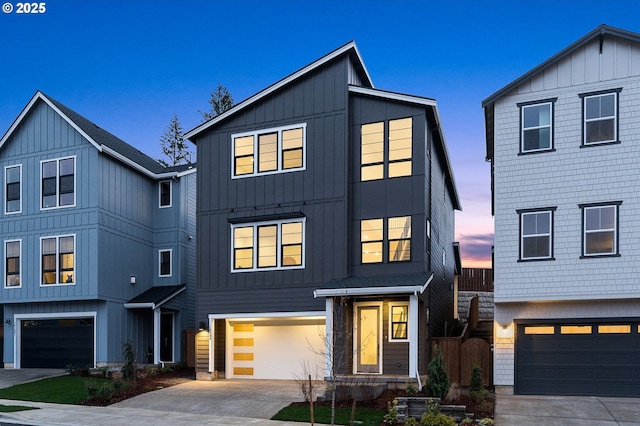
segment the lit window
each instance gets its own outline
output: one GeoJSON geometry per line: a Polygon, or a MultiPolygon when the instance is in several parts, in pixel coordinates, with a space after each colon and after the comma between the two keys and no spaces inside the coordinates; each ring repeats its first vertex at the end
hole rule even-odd
{"type": "Polygon", "coordinates": [[[362,125],[361,130],[361,160],[362,164],[361,173],[361,180],[366,181],[380,179],[384,178],[384,122],[375,123],[362,125]]]}
{"type": "Polygon", "coordinates": [[[618,252],[617,230],[618,218],[618,209],[619,203],[608,205],[582,205],[583,213],[583,256],[616,255],[618,252]]]}
{"type": "Polygon", "coordinates": [[[389,320],[390,327],[389,340],[394,341],[408,341],[409,307],[407,303],[390,303],[389,310],[390,319],[389,320]]]}
{"type": "Polygon", "coordinates": [[[538,211],[519,211],[521,224],[520,260],[536,260],[551,259],[553,255],[552,250],[553,211],[554,210],[540,210],[538,211]]]}
{"type": "Polygon", "coordinates": [[[62,284],[71,284],[75,283],[75,236],[61,236],[59,237],[49,237],[41,239],[41,255],[42,261],[41,266],[42,276],[41,285],[62,284]]]}
{"type": "Polygon", "coordinates": [[[9,288],[14,287],[19,287],[21,284],[20,276],[21,264],[21,240],[15,240],[11,241],[5,241],[5,287],[9,288]]]}
{"type": "Polygon", "coordinates": [[[304,159],[306,124],[294,125],[262,130],[240,134],[232,135],[233,167],[232,178],[252,176],[263,174],[302,170],[304,169],[304,159]],[[253,165],[257,163],[257,168],[253,165]]]}
{"type": "Polygon", "coordinates": [[[521,104],[521,120],[522,124],[521,133],[521,152],[525,153],[530,152],[549,150],[552,149],[553,131],[552,125],[553,123],[553,102],[544,102],[529,105],[521,104]]]}
{"type": "Polygon", "coordinates": [[[583,129],[584,137],[583,144],[587,145],[612,142],[617,142],[618,138],[617,131],[617,126],[618,92],[601,94],[582,95],[583,101],[583,107],[584,127],[583,129]]]}
{"type": "Polygon", "coordinates": [[[388,177],[391,178],[405,176],[410,176],[412,171],[412,117],[402,119],[389,121],[389,168],[388,177]]]}
{"type": "Polygon", "coordinates": [[[527,335],[553,335],[555,331],[555,327],[553,326],[528,326],[524,327],[524,333],[527,335]]]}
{"type": "Polygon", "coordinates": [[[5,170],[5,214],[16,213],[20,213],[22,208],[21,199],[21,165],[6,167],[5,170]]]}
{"type": "Polygon", "coordinates": [[[411,238],[411,216],[406,216],[404,217],[393,217],[388,219],[389,258],[389,262],[404,261],[410,260],[411,238]]]}
{"type": "Polygon", "coordinates": [[[592,332],[592,326],[588,325],[581,326],[577,326],[573,325],[575,326],[561,326],[561,334],[591,334],[592,332]]]}
{"type": "Polygon", "coordinates": [[[171,185],[171,181],[161,181],[159,184],[159,204],[160,208],[171,207],[172,203],[171,189],[172,189],[171,185]]]}
{"type": "Polygon", "coordinates": [[[159,250],[159,277],[168,277],[172,275],[172,249],[166,250],[159,250]]]}
{"type": "Polygon", "coordinates": [[[362,263],[378,263],[382,262],[383,238],[383,219],[370,219],[361,221],[361,233],[362,255],[362,263]]]}
{"type": "Polygon", "coordinates": [[[75,158],[65,158],[41,162],[41,186],[42,200],[41,205],[42,209],[71,206],[75,205],[75,158]]]}
{"type": "Polygon", "coordinates": [[[295,268],[304,267],[304,218],[295,220],[277,221],[250,224],[232,225],[232,271],[259,270],[295,268]]]}
{"type": "Polygon", "coordinates": [[[598,334],[627,334],[631,333],[631,325],[598,325],[598,334]]]}

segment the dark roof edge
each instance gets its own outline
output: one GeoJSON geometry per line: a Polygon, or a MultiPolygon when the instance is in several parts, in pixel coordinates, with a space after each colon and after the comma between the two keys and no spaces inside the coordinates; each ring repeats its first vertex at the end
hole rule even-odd
{"type": "Polygon", "coordinates": [[[622,38],[633,41],[640,42],[640,34],[602,24],[578,40],[529,71],[507,85],[497,91],[481,102],[483,108],[491,104],[504,95],[512,90],[526,80],[530,78],[534,75],[545,69],[553,63],[565,57],[594,38],[606,34],[622,38]]]}

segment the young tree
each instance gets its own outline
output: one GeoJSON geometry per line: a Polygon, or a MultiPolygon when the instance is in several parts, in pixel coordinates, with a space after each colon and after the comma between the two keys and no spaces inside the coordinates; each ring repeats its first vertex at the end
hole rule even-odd
{"type": "Polygon", "coordinates": [[[203,121],[207,121],[223,113],[233,107],[234,103],[233,97],[230,93],[227,88],[218,83],[216,90],[210,94],[211,96],[209,102],[211,106],[211,111],[199,111],[203,117],[203,121]]]}
{"type": "Polygon", "coordinates": [[[192,154],[187,143],[183,138],[184,133],[179,120],[175,113],[163,135],[160,138],[162,152],[168,159],[157,159],[163,166],[168,167],[191,163],[192,154]]]}

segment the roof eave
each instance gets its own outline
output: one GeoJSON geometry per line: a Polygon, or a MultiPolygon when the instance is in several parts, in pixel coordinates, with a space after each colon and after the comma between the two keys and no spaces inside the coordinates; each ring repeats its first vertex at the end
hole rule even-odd
{"type": "Polygon", "coordinates": [[[432,273],[423,285],[399,286],[373,287],[355,287],[345,288],[323,289],[318,289],[313,292],[314,298],[325,297],[350,296],[372,296],[396,294],[422,294],[426,289],[432,280],[434,276],[432,273]]]}

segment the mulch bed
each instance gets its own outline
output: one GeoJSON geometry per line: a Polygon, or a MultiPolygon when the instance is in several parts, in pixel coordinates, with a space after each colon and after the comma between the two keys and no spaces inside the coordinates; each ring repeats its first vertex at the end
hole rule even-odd
{"type": "Polygon", "coordinates": [[[195,380],[195,373],[193,369],[181,369],[174,371],[158,372],[155,374],[145,374],[145,372],[139,373],[136,380],[129,382],[132,385],[115,393],[108,398],[100,396],[83,401],[81,405],[96,406],[105,406],[128,399],[141,394],[173,386],[190,381],[195,380]]]}

